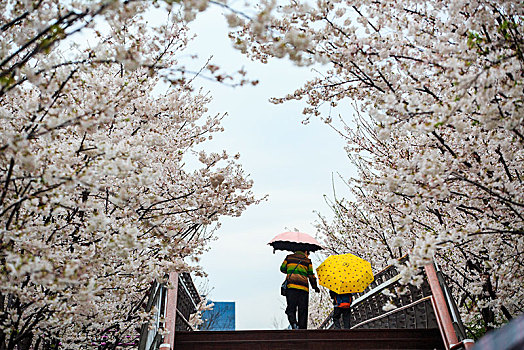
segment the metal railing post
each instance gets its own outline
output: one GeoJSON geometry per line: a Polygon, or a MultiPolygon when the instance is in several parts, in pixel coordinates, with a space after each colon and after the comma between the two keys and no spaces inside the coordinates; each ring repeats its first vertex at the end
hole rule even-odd
{"type": "Polygon", "coordinates": [[[171,272],[169,275],[169,284],[174,288],[169,288],[167,291],[167,300],[164,313],[165,317],[165,329],[167,333],[164,337],[163,343],[159,348],[163,350],[174,349],[175,341],[175,325],[177,314],[177,306],[178,286],[178,282],[179,274],[175,272],[171,272]]]}
{"type": "Polygon", "coordinates": [[[446,349],[449,349],[453,346],[459,343],[453,324],[446,301],[443,291],[440,285],[436,271],[433,262],[425,266],[425,270],[432,294],[432,299],[441,334],[445,343],[446,349]]]}

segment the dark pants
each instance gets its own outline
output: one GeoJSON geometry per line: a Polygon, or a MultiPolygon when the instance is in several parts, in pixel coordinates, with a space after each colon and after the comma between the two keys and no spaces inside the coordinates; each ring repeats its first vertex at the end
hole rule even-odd
{"type": "Polygon", "coordinates": [[[335,329],[341,329],[340,319],[342,315],[343,327],[345,329],[349,329],[350,327],[350,322],[351,310],[350,308],[346,308],[334,307],[333,317],[333,321],[335,329]]]}
{"type": "Polygon", "coordinates": [[[303,290],[288,288],[286,296],[287,306],[285,312],[287,314],[290,325],[292,326],[297,324],[299,329],[307,329],[308,313],[308,309],[309,293],[303,290]],[[297,322],[297,309],[298,311],[298,323],[297,322]]]}

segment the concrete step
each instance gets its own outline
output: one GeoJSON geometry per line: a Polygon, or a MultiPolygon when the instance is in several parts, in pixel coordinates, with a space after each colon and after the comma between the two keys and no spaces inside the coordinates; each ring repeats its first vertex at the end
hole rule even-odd
{"type": "Polygon", "coordinates": [[[354,330],[266,330],[232,331],[211,331],[175,332],[175,350],[285,350],[341,350],[356,349],[360,350],[399,349],[421,350],[430,349],[445,349],[438,329],[358,329],[354,330]]]}

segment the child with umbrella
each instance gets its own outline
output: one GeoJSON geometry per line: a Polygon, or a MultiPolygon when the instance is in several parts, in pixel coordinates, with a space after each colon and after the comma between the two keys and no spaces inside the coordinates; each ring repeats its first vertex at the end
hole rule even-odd
{"type": "Polygon", "coordinates": [[[352,254],[331,255],[316,269],[319,280],[319,284],[329,289],[331,297],[334,303],[333,322],[336,329],[341,329],[340,317],[342,317],[343,328],[350,329],[350,321],[352,297],[351,293],[362,292],[374,279],[370,263],[352,254]]]}

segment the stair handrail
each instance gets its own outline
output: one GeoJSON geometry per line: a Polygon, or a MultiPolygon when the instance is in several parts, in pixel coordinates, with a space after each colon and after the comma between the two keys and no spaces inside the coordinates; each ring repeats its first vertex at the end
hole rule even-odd
{"type": "Polygon", "coordinates": [[[424,267],[425,272],[432,292],[432,303],[437,317],[437,321],[446,349],[464,349],[468,350],[473,348],[474,340],[465,338],[465,333],[459,313],[453,298],[442,276],[441,272],[434,261],[424,267]],[[456,326],[459,330],[459,335],[457,335],[456,326]]]}
{"type": "Polygon", "coordinates": [[[465,328],[463,324],[461,319],[460,312],[454,298],[453,297],[449,287],[446,282],[443,274],[441,270],[434,260],[434,264],[441,288],[442,288],[450,311],[453,324],[459,340],[463,340],[467,338],[465,328]]]}
{"type": "Polygon", "coordinates": [[[161,349],[163,350],[174,349],[175,335],[177,329],[177,325],[182,324],[184,329],[192,331],[193,329],[183,312],[192,313],[197,310],[197,305],[200,301],[200,297],[192,281],[191,276],[187,273],[170,272],[167,283],[162,283],[154,282],[150,288],[148,301],[146,305],[145,311],[149,312],[155,306],[155,312],[151,323],[146,323],[142,325],[139,345],[138,350],[154,350],[161,349]],[[190,308],[185,308],[180,309],[184,304],[190,308]],[[153,327],[149,327],[152,323],[153,327]]]}
{"type": "Polygon", "coordinates": [[[164,317],[165,308],[162,306],[165,302],[165,297],[166,290],[164,284],[154,281],[149,290],[149,297],[145,309],[146,312],[150,312],[154,308],[155,311],[152,316],[152,321],[142,324],[140,334],[140,339],[138,349],[141,350],[147,350],[156,349],[162,340],[161,333],[163,326],[162,320],[164,317]]]}

